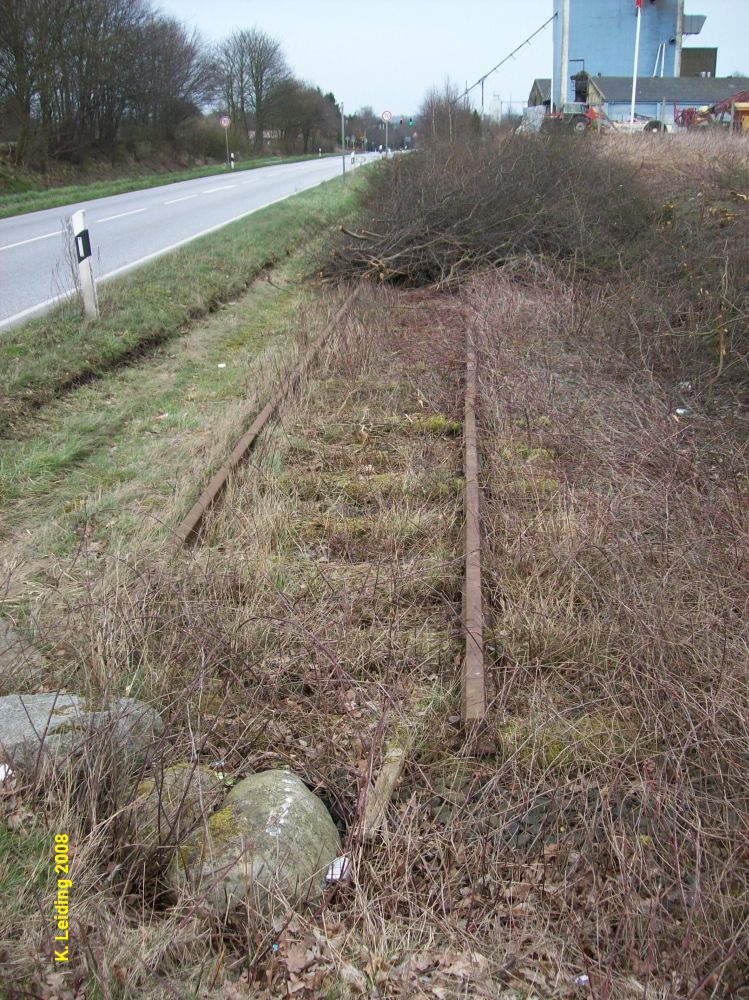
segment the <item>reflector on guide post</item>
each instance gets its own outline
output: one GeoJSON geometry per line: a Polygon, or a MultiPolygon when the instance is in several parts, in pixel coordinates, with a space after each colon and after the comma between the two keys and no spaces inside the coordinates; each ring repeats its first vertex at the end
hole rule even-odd
{"type": "Polygon", "coordinates": [[[86,228],[81,232],[76,234],[75,239],[77,258],[79,264],[91,256],[91,248],[89,232],[86,228]]]}
{"type": "Polygon", "coordinates": [[[80,284],[80,288],[83,301],[85,316],[97,318],[99,314],[98,301],[91,263],[91,256],[92,252],[89,233],[85,225],[85,211],[79,210],[72,215],[70,223],[73,232],[80,284]]]}

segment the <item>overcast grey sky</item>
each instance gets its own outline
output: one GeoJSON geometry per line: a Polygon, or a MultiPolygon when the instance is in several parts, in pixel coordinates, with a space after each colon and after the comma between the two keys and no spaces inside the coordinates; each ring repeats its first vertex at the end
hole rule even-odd
{"type": "MultiPolygon", "coordinates": [[[[395,115],[416,113],[428,87],[441,84],[447,76],[462,88],[470,85],[516,48],[553,14],[552,0],[154,0],[154,5],[188,25],[198,28],[208,41],[218,41],[236,29],[256,26],[279,40],[293,73],[344,101],[347,113],[370,104],[378,114],[387,109],[395,115]]],[[[686,12],[707,14],[707,21],[700,37],[688,39],[687,44],[718,46],[718,76],[741,70],[749,74],[749,0],[686,0],[686,12]]],[[[527,97],[534,78],[551,76],[552,54],[552,25],[485,82],[485,106],[514,101],[516,110],[527,97]]],[[[480,88],[472,93],[478,107],[480,88]]]]}

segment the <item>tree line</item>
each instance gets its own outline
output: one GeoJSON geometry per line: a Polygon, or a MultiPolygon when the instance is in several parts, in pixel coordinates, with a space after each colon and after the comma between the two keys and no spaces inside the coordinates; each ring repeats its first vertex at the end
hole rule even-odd
{"type": "Polygon", "coordinates": [[[197,32],[153,9],[147,0],[0,0],[0,139],[16,163],[44,170],[53,159],[79,164],[92,158],[143,157],[165,151],[180,151],[193,156],[222,158],[225,140],[217,116],[226,113],[231,117],[231,146],[239,155],[271,145],[289,153],[332,148],[340,134],[340,119],[335,97],[294,77],[279,42],[257,28],[238,30],[216,45],[207,45],[197,32]]]}

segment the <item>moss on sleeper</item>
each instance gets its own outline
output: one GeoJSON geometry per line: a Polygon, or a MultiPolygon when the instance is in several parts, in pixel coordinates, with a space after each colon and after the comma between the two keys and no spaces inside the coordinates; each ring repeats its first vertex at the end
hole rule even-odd
{"type": "Polygon", "coordinates": [[[538,494],[550,494],[559,490],[560,486],[558,481],[548,478],[540,478],[536,479],[524,479],[514,480],[506,484],[505,491],[526,497],[531,497],[538,494]]]}
{"type": "Polygon", "coordinates": [[[549,449],[541,447],[532,447],[524,445],[516,445],[512,446],[504,446],[499,450],[502,458],[513,463],[517,458],[529,463],[550,462],[554,460],[555,456],[554,452],[549,449]]]}
{"type": "Polygon", "coordinates": [[[356,476],[333,473],[308,474],[299,476],[283,475],[278,480],[281,489],[296,494],[299,499],[310,501],[331,501],[338,498],[354,508],[366,506],[411,495],[428,499],[446,499],[458,495],[463,488],[464,479],[439,472],[413,478],[403,473],[390,472],[356,476]]]}
{"type": "Polygon", "coordinates": [[[372,535],[375,527],[370,518],[353,516],[349,517],[339,517],[332,516],[326,517],[311,518],[300,525],[299,532],[304,541],[316,541],[326,537],[333,533],[345,536],[353,540],[363,540],[372,535]]]}
{"type": "Polygon", "coordinates": [[[505,759],[516,756],[525,764],[534,764],[544,769],[553,766],[569,771],[576,771],[608,763],[614,758],[625,755],[632,744],[632,735],[625,722],[595,712],[572,719],[552,720],[528,718],[511,720],[500,727],[498,737],[499,750],[505,759]]]}
{"type": "Polygon", "coordinates": [[[417,417],[408,423],[408,429],[417,434],[431,434],[451,436],[457,436],[461,434],[463,429],[461,422],[453,420],[450,420],[440,413],[425,417],[417,417]]]}

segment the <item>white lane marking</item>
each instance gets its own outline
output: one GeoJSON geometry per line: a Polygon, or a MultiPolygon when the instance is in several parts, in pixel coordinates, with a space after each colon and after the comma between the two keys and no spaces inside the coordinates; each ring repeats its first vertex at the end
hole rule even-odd
{"type": "Polygon", "coordinates": [[[117,219],[146,211],[145,207],[138,209],[95,220],[98,223],[102,223],[115,220],[117,219]]]}
{"type": "MultiPolygon", "coordinates": [[[[125,273],[175,250],[201,237],[217,231],[225,226],[271,206],[292,196],[291,193],[279,197],[254,208],[241,213],[185,239],[143,257],[135,261],[115,269],[97,278],[97,282],[105,281],[125,273]]],[[[0,321],[0,329],[11,326],[19,320],[44,310],[71,297],[76,293],[72,290],[33,306],[0,321]]],[[[316,181],[308,186],[314,187],[325,181],[316,181]]]]}
{"type": "Polygon", "coordinates": [[[219,230],[232,223],[252,214],[293,196],[293,193],[289,193],[249,210],[243,212],[231,218],[203,230],[185,239],[158,250],[139,259],[108,272],[96,280],[100,281],[107,280],[125,273],[175,250],[201,237],[219,230]]]}
{"type": "Polygon", "coordinates": [[[7,250],[17,247],[62,234],[65,231],[61,229],[57,231],[7,245],[0,247],[0,251],[7,250]]]}
{"type": "Polygon", "coordinates": [[[211,193],[232,188],[236,186],[235,184],[231,184],[227,185],[222,185],[222,186],[209,189],[205,189],[202,193],[211,193]]]}
{"type": "Polygon", "coordinates": [[[191,195],[169,200],[166,201],[162,204],[169,205],[187,200],[189,200],[197,197],[197,195],[191,195]]]}
{"type": "Polygon", "coordinates": [[[37,304],[0,321],[0,329],[12,325],[18,321],[25,318],[44,311],[48,308],[69,299],[75,292],[75,288],[37,304]]]}

